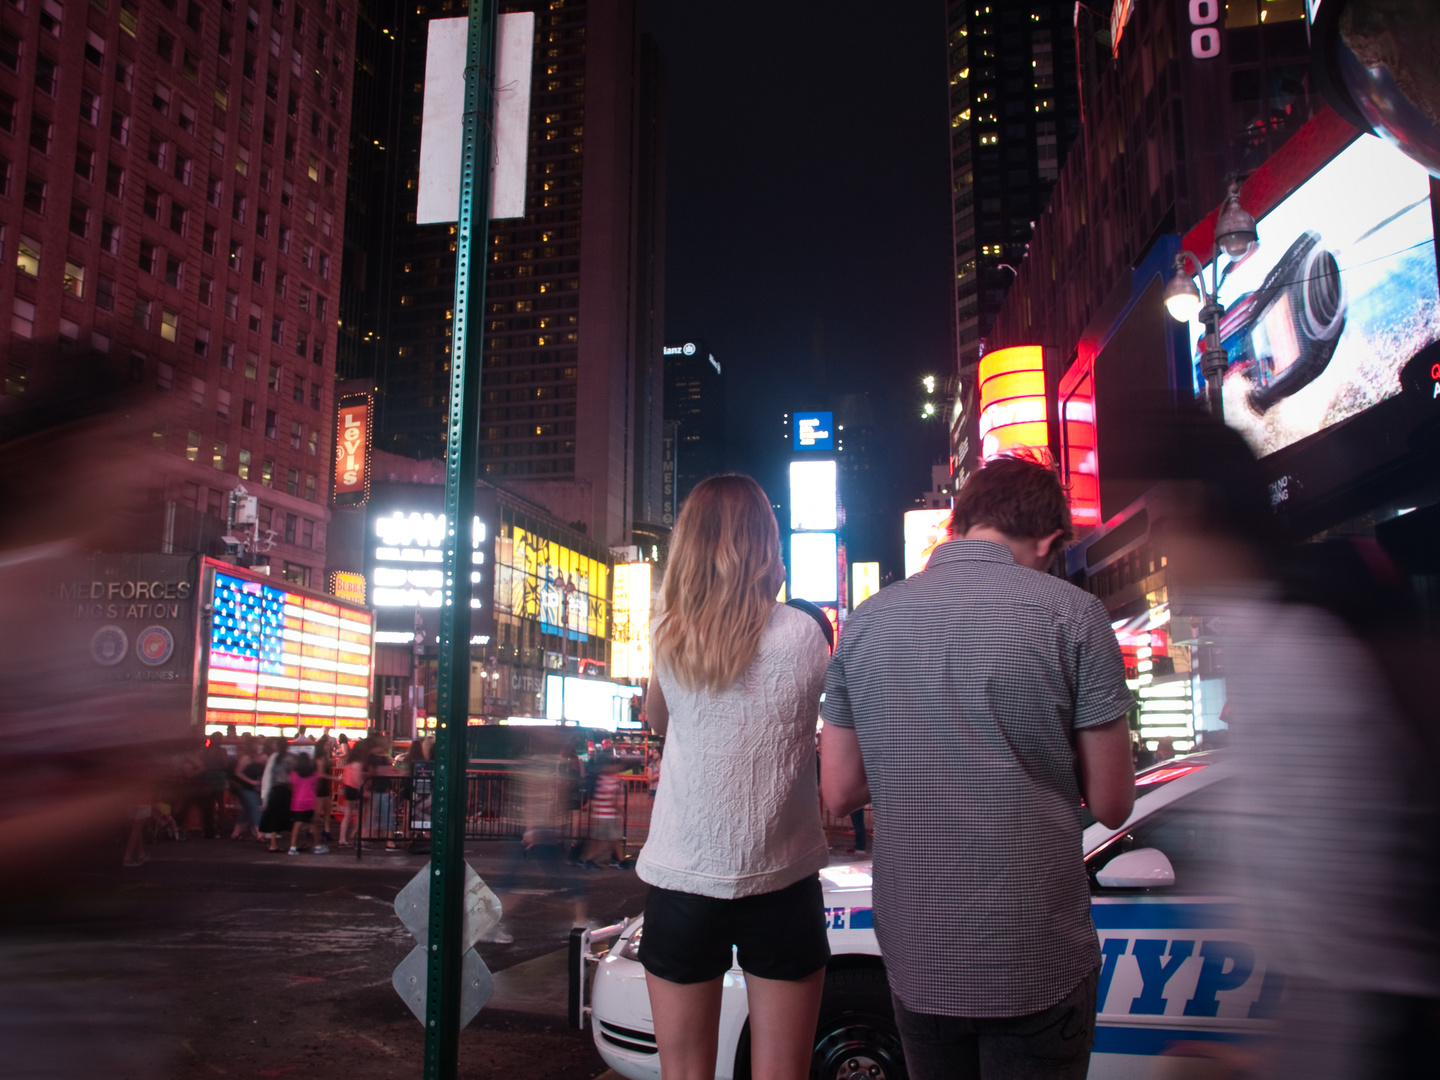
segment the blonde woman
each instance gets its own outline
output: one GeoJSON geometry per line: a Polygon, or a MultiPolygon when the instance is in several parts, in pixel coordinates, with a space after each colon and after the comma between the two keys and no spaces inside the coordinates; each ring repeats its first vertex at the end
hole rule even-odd
{"type": "Polygon", "coordinates": [[[652,731],[666,736],[665,755],[650,831],[635,868],[650,888],[639,958],[645,967],[662,1072],[667,1080],[711,1079],[715,1074],[722,981],[735,947],[747,981],[754,1080],[800,1080],[807,1078],[829,951],[818,871],[829,859],[818,807],[814,729],[829,651],[812,617],[774,601],[784,578],[776,520],[763,489],[750,477],[726,474],[702,481],[686,500],[672,536],[655,637],[655,671],[645,702],[652,731]]]}

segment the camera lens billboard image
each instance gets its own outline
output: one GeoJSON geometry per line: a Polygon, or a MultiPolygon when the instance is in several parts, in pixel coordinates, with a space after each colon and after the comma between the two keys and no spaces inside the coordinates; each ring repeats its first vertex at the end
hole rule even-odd
{"type": "MultiPolygon", "coordinates": [[[[1428,172],[1378,137],[1362,135],[1258,222],[1258,242],[1243,260],[1220,260],[1221,337],[1231,362],[1223,384],[1225,421],[1244,436],[1258,456],[1268,455],[1357,414],[1400,392],[1400,370],[1421,348],[1440,339],[1440,305],[1428,172]]],[[[1204,385],[1198,369],[1204,329],[1197,320],[1191,326],[1197,389],[1204,385]]]]}

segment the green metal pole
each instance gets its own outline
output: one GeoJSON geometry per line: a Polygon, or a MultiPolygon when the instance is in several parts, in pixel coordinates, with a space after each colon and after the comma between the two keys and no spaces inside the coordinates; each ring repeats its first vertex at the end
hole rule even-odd
{"type": "Polygon", "coordinates": [[[439,640],[436,762],[429,921],[424,1080],[454,1080],[457,1074],[461,988],[468,704],[471,623],[470,580],[478,448],[486,247],[490,183],[492,90],[497,20],[496,0],[471,0],[469,11],[462,163],[451,350],[451,378],[446,450],[446,526],[444,581],[439,640]]]}

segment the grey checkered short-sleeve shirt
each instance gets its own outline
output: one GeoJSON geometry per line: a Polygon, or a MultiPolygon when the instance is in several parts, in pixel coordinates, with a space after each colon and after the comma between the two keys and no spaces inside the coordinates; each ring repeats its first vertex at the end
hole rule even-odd
{"type": "Polygon", "coordinates": [[[924,572],[880,591],[852,615],[827,673],[824,721],[856,729],[876,815],[874,923],[893,992],[913,1012],[970,1017],[1014,1017],[1046,1009],[1069,993],[1100,961],[1081,853],[1081,799],[1070,733],[1122,717],[1132,705],[1117,641],[1099,600],[1056,578],[1016,565],[1007,547],[984,540],[955,540],[938,547],[924,572]]]}

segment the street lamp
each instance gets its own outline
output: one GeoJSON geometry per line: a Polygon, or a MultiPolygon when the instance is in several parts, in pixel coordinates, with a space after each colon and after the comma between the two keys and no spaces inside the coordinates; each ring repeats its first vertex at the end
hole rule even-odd
{"type": "Polygon", "coordinates": [[[1225,310],[1218,300],[1219,275],[1218,256],[1223,251],[1234,262],[1248,255],[1257,238],[1255,219],[1239,204],[1239,179],[1231,176],[1225,202],[1217,218],[1211,262],[1212,272],[1208,291],[1202,265],[1194,254],[1183,248],[1177,253],[1174,266],[1175,275],[1164,289],[1164,302],[1172,317],[1186,324],[1198,317],[1205,327],[1204,346],[1201,357],[1201,372],[1206,382],[1210,411],[1216,419],[1223,420],[1222,380],[1228,365],[1228,355],[1221,341],[1219,325],[1225,310]],[[1187,270],[1187,263],[1194,263],[1194,271],[1187,270]]]}

